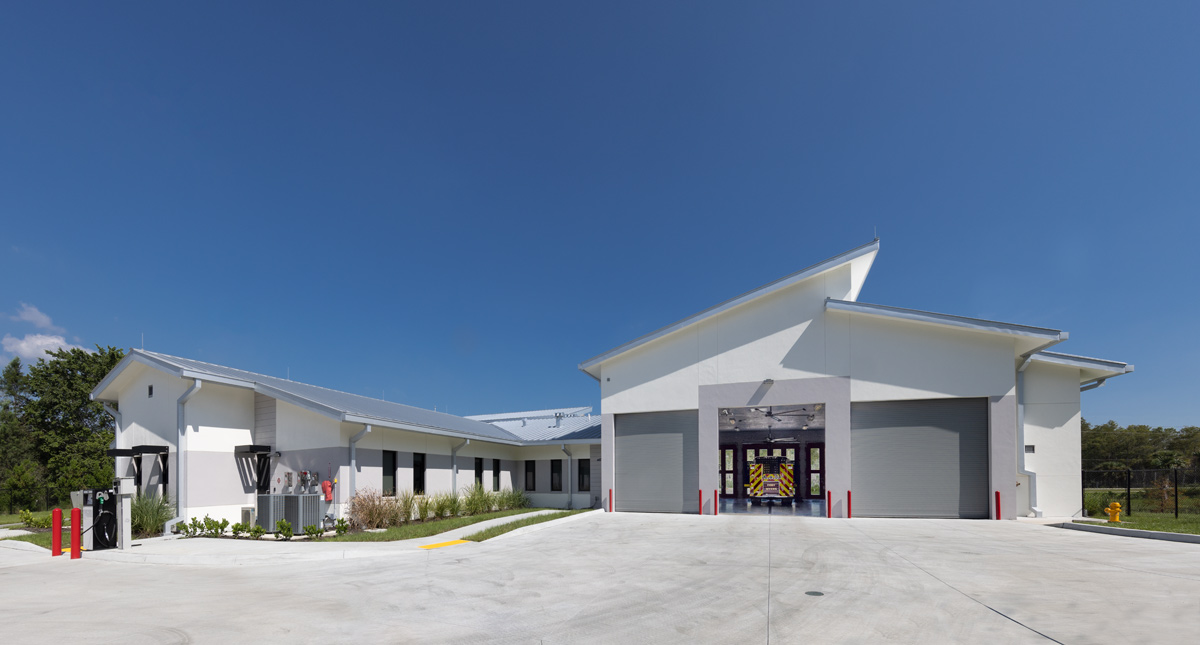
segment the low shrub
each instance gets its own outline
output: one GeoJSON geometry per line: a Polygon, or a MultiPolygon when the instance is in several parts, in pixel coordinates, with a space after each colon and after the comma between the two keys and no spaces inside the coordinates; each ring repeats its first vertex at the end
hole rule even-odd
{"type": "Polygon", "coordinates": [[[529,507],[531,503],[527,494],[523,491],[514,490],[510,488],[504,488],[497,494],[498,500],[498,505],[501,510],[519,509],[529,507]]]}
{"type": "Polygon", "coordinates": [[[203,521],[203,535],[212,538],[220,537],[229,525],[228,520],[223,518],[219,522],[206,515],[203,521]]]}
{"type": "Polygon", "coordinates": [[[266,533],[266,529],[258,524],[254,524],[249,529],[249,535],[250,539],[257,540],[261,539],[266,533]]]}
{"type": "Polygon", "coordinates": [[[456,492],[443,492],[432,495],[432,508],[434,517],[439,519],[448,516],[452,517],[457,515],[459,511],[460,501],[456,492]]]}
{"type": "Polygon", "coordinates": [[[311,540],[315,541],[321,539],[324,534],[324,530],[316,525],[306,525],[304,528],[305,535],[311,540]]]}
{"type": "Polygon", "coordinates": [[[340,536],[345,535],[349,531],[350,527],[349,523],[346,519],[342,518],[338,518],[335,523],[335,529],[336,535],[340,536]]]}
{"type": "Polygon", "coordinates": [[[292,539],[293,535],[293,530],[289,521],[285,519],[281,519],[276,522],[276,529],[275,538],[278,540],[288,541],[292,539]]]}
{"type": "MultiPolygon", "coordinates": [[[[20,519],[25,527],[32,528],[46,529],[51,528],[52,522],[52,517],[48,515],[43,517],[35,516],[32,511],[22,509],[19,513],[20,519]]],[[[63,523],[65,527],[69,522],[69,513],[65,513],[63,523]]]]}
{"type": "Polygon", "coordinates": [[[165,497],[155,493],[154,494],[140,495],[133,498],[130,508],[132,530],[136,537],[155,537],[162,535],[164,524],[174,516],[174,507],[169,497],[165,497]]]}
{"type": "Polygon", "coordinates": [[[231,525],[230,530],[231,534],[234,539],[240,539],[248,531],[248,527],[246,524],[238,522],[231,525]]]}

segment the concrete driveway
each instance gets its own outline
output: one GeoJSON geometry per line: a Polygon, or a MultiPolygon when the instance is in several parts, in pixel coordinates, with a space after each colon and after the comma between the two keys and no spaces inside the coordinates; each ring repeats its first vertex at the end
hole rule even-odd
{"type": "Polygon", "coordinates": [[[619,643],[1045,643],[1194,643],[1200,633],[1200,546],[1083,533],[1015,522],[935,520],[835,520],[773,516],[684,516],[592,513],[522,535],[431,550],[391,550],[353,559],[290,561],[273,564],[164,565],[28,556],[0,548],[0,619],[10,642],[79,640],[92,643],[274,642],[619,643]]]}

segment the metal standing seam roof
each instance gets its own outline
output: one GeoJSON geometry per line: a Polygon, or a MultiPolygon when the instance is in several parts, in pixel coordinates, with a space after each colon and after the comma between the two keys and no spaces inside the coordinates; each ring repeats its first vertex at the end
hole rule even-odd
{"type": "Polygon", "coordinates": [[[591,407],[580,407],[484,415],[473,415],[468,418],[489,422],[519,437],[525,441],[563,441],[601,439],[601,417],[590,415],[591,407]]]}
{"type": "MultiPolygon", "coordinates": [[[[512,443],[520,443],[523,438],[496,425],[454,415],[381,400],[223,366],[133,348],[124,360],[142,359],[185,377],[214,377],[220,381],[232,381],[232,385],[251,387],[262,394],[285,400],[293,398],[320,408],[329,416],[340,416],[342,421],[352,416],[354,422],[379,422],[382,426],[390,423],[512,443]]],[[[118,371],[120,365],[93,390],[93,396],[103,390],[118,371]]]]}

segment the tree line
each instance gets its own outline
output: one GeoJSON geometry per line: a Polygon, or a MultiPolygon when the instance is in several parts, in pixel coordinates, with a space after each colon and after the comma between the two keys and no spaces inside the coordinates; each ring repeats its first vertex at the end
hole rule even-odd
{"type": "Polygon", "coordinates": [[[1111,420],[1101,425],[1093,425],[1084,419],[1081,424],[1082,437],[1081,441],[1082,465],[1085,470],[1135,470],[1200,467],[1200,427],[1190,426],[1180,429],[1135,425],[1121,426],[1111,420]]]}
{"type": "Polygon", "coordinates": [[[0,375],[0,506],[35,510],[68,501],[70,491],[111,486],[113,478],[113,460],[105,454],[114,439],[113,421],[99,402],[90,401],[90,392],[125,355],[118,348],[97,346],[95,353],[79,348],[57,350],[33,364],[25,365],[17,357],[7,364],[0,375]]]}

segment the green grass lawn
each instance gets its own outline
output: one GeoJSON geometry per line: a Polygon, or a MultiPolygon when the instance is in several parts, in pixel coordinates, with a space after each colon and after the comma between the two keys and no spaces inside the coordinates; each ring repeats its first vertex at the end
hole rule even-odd
{"type": "Polygon", "coordinates": [[[360,532],[323,538],[321,542],[380,542],[404,540],[431,536],[487,520],[527,513],[542,509],[513,509],[509,510],[463,517],[457,517],[421,522],[409,523],[399,526],[390,527],[380,532],[360,532]]]}
{"type": "MultiPolygon", "coordinates": [[[[9,537],[3,539],[27,542],[31,543],[49,550],[51,546],[52,532],[46,532],[32,533],[24,535],[9,537]]],[[[62,534],[62,547],[66,549],[70,547],[70,532],[65,530],[62,534]]]]}
{"type": "Polygon", "coordinates": [[[463,539],[478,542],[483,541],[523,527],[554,520],[589,511],[593,509],[579,509],[546,514],[517,520],[482,530],[467,536],[463,539]]]}
{"type": "MultiPolygon", "coordinates": [[[[0,514],[0,526],[15,524],[21,524],[21,519],[18,512],[11,514],[0,514]]],[[[50,510],[33,512],[34,518],[48,518],[52,514],[50,510]]],[[[64,523],[69,523],[70,513],[70,509],[63,509],[64,523]]]]}
{"type": "Polygon", "coordinates": [[[1181,514],[1177,520],[1172,513],[1159,513],[1137,512],[1132,516],[1122,515],[1121,524],[1102,523],[1101,526],[1109,526],[1130,529],[1170,532],[1192,534],[1200,534],[1200,514],[1181,514]]]}

